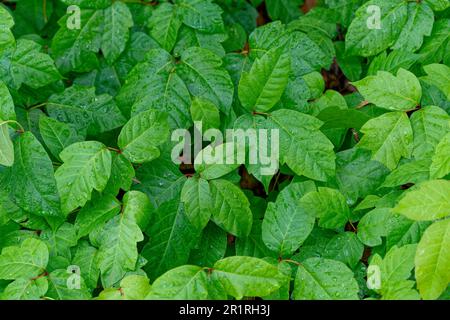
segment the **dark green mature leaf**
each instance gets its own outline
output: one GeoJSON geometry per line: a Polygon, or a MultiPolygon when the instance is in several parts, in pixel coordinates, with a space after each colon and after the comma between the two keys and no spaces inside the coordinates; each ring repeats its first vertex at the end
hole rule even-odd
{"type": "Polygon", "coordinates": [[[93,141],[76,143],[71,145],[62,152],[59,157],[65,162],[55,173],[56,180],[61,198],[61,205],[63,213],[67,214],[73,210],[80,206],[84,206],[87,201],[91,199],[91,193],[94,189],[100,192],[105,188],[111,173],[111,153],[103,144],[93,141]]]}

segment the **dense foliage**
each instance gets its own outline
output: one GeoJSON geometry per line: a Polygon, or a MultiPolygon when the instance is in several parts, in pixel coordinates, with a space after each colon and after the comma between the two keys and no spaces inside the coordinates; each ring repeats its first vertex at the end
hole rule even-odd
{"type": "MultiPolygon", "coordinates": [[[[127,0],[9,0],[0,5],[0,297],[4,299],[211,299],[450,299],[450,7],[448,0],[309,0],[183,0],[161,1],[127,0]],[[238,163],[189,164],[180,152],[181,165],[173,160],[172,133],[181,128],[194,132],[194,121],[200,121],[205,129],[277,129],[279,133],[279,169],[271,175],[262,175],[261,166],[246,159],[238,163]]],[[[220,145],[202,144],[200,154],[215,151],[220,145]]]]}

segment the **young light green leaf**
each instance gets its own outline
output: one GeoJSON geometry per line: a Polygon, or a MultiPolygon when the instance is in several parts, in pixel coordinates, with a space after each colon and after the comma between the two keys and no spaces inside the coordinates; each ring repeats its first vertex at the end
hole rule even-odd
{"type": "Polygon", "coordinates": [[[222,285],[228,294],[239,300],[245,296],[250,297],[260,297],[268,295],[278,289],[281,285],[281,280],[282,276],[277,267],[257,258],[236,256],[223,259],[216,262],[213,268],[213,275],[222,285]]]}
{"type": "Polygon", "coordinates": [[[8,123],[1,123],[0,126],[0,165],[9,167],[13,166],[14,162],[14,146],[10,136],[9,128],[8,123]]]}
{"type": "Polygon", "coordinates": [[[181,202],[184,203],[185,209],[186,214],[191,223],[196,227],[200,229],[204,229],[210,219],[212,212],[212,199],[210,187],[207,181],[202,178],[198,178],[194,177],[186,181],[181,192],[181,202]]]}
{"type": "Polygon", "coordinates": [[[389,112],[368,121],[361,129],[364,135],[356,147],[372,150],[372,159],[380,162],[391,170],[395,169],[402,157],[410,158],[413,146],[413,133],[410,122],[405,112],[389,112]]]}
{"type": "Polygon", "coordinates": [[[197,121],[202,122],[202,129],[206,131],[207,130],[213,128],[220,128],[220,114],[218,108],[212,103],[206,99],[196,98],[192,102],[190,109],[191,116],[193,121],[197,121]]]}
{"type": "Polygon", "coordinates": [[[450,181],[444,180],[433,180],[429,181],[426,181],[420,184],[415,188],[407,191],[405,195],[394,208],[392,212],[404,215],[410,219],[418,221],[429,221],[447,217],[450,213],[450,181]]]}
{"type": "Polygon", "coordinates": [[[167,118],[167,114],[153,110],[148,110],[150,111],[143,112],[130,119],[130,120],[123,128],[118,139],[118,144],[125,156],[133,163],[141,163],[148,162],[159,157],[160,153],[158,146],[165,142],[169,135],[169,128],[167,118]]]}
{"type": "Polygon", "coordinates": [[[353,83],[366,100],[381,108],[389,110],[398,110],[405,111],[414,109],[416,106],[420,105],[420,100],[422,96],[422,90],[419,82],[414,74],[404,69],[400,68],[397,73],[397,76],[385,71],[379,71],[376,75],[367,77],[359,81],[353,83]]]}
{"type": "Polygon", "coordinates": [[[450,275],[448,271],[450,268],[450,219],[440,221],[436,222],[429,227],[425,232],[417,247],[415,259],[415,274],[419,291],[421,295],[424,299],[437,299],[447,287],[450,281],[450,275]]]}
{"type": "Polygon", "coordinates": [[[143,300],[147,296],[150,291],[151,287],[149,283],[149,279],[145,276],[139,275],[129,275],[122,279],[120,283],[119,288],[108,288],[102,291],[99,295],[98,300],[143,300]]]}
{"type": "Polygon", "coordinates": [[[48,262],[49,256],[48,248],[44,242],[33,238],[28,238],[23,241],[20,246],[13,246],[4,248],[0,256],[0,279],[13,280],[23,278],[31,279],[32,278],[40,275],[44,272],[48,262]]]}
{"type": "Polygon", "coordinates": [[[432,162],[430,168],[430,178],[435,179],[442,178],[450,173],[450,157],[448,156],[450,153],[450,132],[443,137],[435,149],[435,153],[432,158],[432,162]]]}
{"type": "Polygon", "coordinates": [[[153,282],[151,290],[145,299],[152,300],[206,300],[208,296],[207,279],[206,270],[200,267],[188,265],[185,265],[171,270],[162,275],[153,282]]]}

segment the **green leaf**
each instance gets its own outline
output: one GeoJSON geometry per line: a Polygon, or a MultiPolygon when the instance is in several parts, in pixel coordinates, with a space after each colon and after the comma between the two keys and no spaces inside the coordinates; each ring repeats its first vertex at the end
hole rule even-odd
{"type": "Polygon", "coordinates": [[[156,211],[150,223],[146,233],[152,240],[143,249],[142,254],[148,261],[145,268],[150,278],[154,279],[173,268],[186,264],[189,258],[190,252],[198,242],[200,235],[200,231],[191,224],[184,211],[184,205],[179,203],[179,197],[178,197],[161,205],[156,211]]]}
{"type": "Polygon", "coordinates": [[[62,217],[60,198],[57,187],[57,181],[55,181],[54,170],[51,161],[44,148],[31,132],[26,132],[16,139],[14,144],[15,154],[15,162],[11,169],[11,177],[15,177],[10,182],[11,193],[16,204],[24,210],[31,213],[51,219],[58,219],[62,217]]]}
{"type": "Polygon", "coordinates": [[[134,208],[133,206],[124,206],[123,212],[106,223],[100,237],[100,246],[98,254],[98,265],[101,272],[101,277],[102,283],[105,288],[113,286],[123,278],[127,271],[134,270],[138,257],[137,243],[145,239],[137,223],[134,208]]]}
{"type": "Polygon", "coordinates": [[[63,269],[56,269],[48,275],[49,288],[46,296],[58,300],[83,300],[90,299],[91,297],[82,277],[78,275],[73,276],[73,273],[67,270],[63,269]],[[74,283],[74,287],[70,286],[74,283]],[[77,287],[79,283],[79,288],[77,287]]]}
{"type": "Polygon", "coordinates": [[[293,298],[296,300],[354,300],[358,299],[358,294],[359,288],[352,271],[343,263],[338,261],[320,258],[310,258],[299,265],[294,284],[293,298]]]}
{"type": "Polygon", "coordinates": [[[384,187],[394,187],[404,185],[410,183],[416,184],[429,179],[430,173],[429,175],[430,161],[428,160],[414,160],[400,165],[389,174],[382,185],[384,187]]]}
{"type": "Polygon", "coordinates": [[[59,70],[64,74],[70,71],[86,72],[92,70],[97,66],[98,62],[96,54],[100,49],[102,42],[102,34],[104,18],[102,10],[98,10],[82,9],[80,19],[81,25],[80,29],[74,28],[69,28],[70,24],[66,21],[69,17],[67,14],[60,22],[60,28],[53,38],[51,46],[52,50],[52,54],[55,58],[55,62],[59,70]]]}
{"type": "Polygon", "coordinates": [[[212,33],[219,31],[223,31],[224,27],[221,15],[222,9],[218,5],[214,3],[210,0],[177,0],[176,4],[180,11],[180,15],[181,15],[183,19],[183,23],[195,29],[212,33]]]}
{"type": "Polygon", "coordinates": [[[324,250],[324,258],[340,261],[346,264],[351,268],[354,269],[362,257],[364,250],[364,245],[360,241],[355,233],[349,232],[344,232],[333,237],[327,244],[324,250]]]}
{"type": "Polygon", "coordinates": [[[200,267],[187,265],[170,270],[158,278],[153,282],[151,290],[145,299],[154,300],[206,300],[208,296],[207,279],[206,270],[200,267]]]}
{"type": "Polygon", "coordinates": [[[4,82],[0,81],[0,121],[15,120],[16,118],[14,107],[14,103],[8,88],[4,82]]]}
{"type": "Polygon", "coordinates": [[[158,146],[165,142],[169,135],[169,128],[166,114],[153,110],[149,110],[133,117],[123,128],[118,139],[118,144],[125,156],[133,163],[141,163],[148,162],[159,157],[160,153],[158,146]]]}
{"type": "Polygon", "coordinates": [[[196,247],[192,251],[189,259],[189,263],[200,266],[207,267],[213,265],[217,260],[221,259],[225,256],[228,244],[228,240],[227,233],[222,229],[215,224],[211,222],[204,228],[201,238],[196,247]]]}
{"type": "Polygon", "coordinates": [[[413,133],[410,122],[407,115],[402,112],[389,112],[368,121],[361,129],[364,135],[356,147],[372,150],[372,159],[380,162],[391,170],[395,169],[402,157],[410,158],[413,146],[413,133]]]}
{"type": "Polygon", "coordinates": [[[101,50],[109,64],[114,63],[123,51],[124,51],[129,38],[129,30],[133,25],[133,18],[130,11],[125,3],[119,2],[113,2],[112,5],[104,10],[104,16],[103,27],[104,31],[102,35],[102,39],[101,50]]]}
{"type": "Polygon", "coordinates": [[[434,106],[428,106],[414,113],[411,117],[411,124],[414,135],[414,143],[413,156],[417,159],[429,159],[434,153],[436,147],[442,137],[442,133],[450,132],[450,116],[445,111],[438,107],[434,106]]]}
{"type": "Polygon", "coordinates": [[[29,40],[21,39],[17,41],[16,49],[11,59],[11,70],[15,88],[19,88],[23,84],[35,89],[45,86],[60,79],[61,77],[51,57],[47,54],[41,52],[41,46],[33,41],[29,40]]]}
{"type": "Polygon", "coordinates": [[[0,165],[9,167],[13,166],[14,162],[14,148],[13,143],[10,136],[9,127],[7,123],[3,123],[1,124],[0,125],[0,165]]]}
{"type": "Polygon", "coordinates": [[[59,155],[65,148],[74,143],[83,141],[83,137],[79,136],[74,128],[71,127],[67,124],[56,120],[52,118],[48,117],[41,116],[39,120],[39,127],[42,138],[47,146],[50,150],[53,156],[59,159],[59,155]]]}
{"type": "Polygon", "coordinates": [[[308,193],[301,198],[300,202],[308,212],[319,219],[319,226],[325,228],[332,229],[342,227],[346,224],[349,219],[350,213],[345,197],[337,190],[323,187],[319,187],[317,191],[313,191],[308,193]]]}
{"type": "Polygon", "coordinates": [[[153,11],[152,18],[149,22],[149,26],[151,30],[151,34],[166,51],[170,52],[173,48],[176,42],[179,30],[182,24],[176,7],[170,3],[162,3],[153,11]]]}
{"type": "Polygon", "coordinates": [[[273,124],[274,127],[280,129],[280,152],[281,162],[287,164],[296,174],[305,176],[309,178],[321,181],[326,181],[328,177],[333,176],[335,169],[335,157],[332,144],[327,138],[319,129],[323,125],[321,121],[308,115],[296,111],[283,109],[273,112],[269,119],[273,124]]]}
{"type": "Polygon", "coordinates": [[[278,252],[279,256],[290,256],[299,248],[309,235],[314,226],[315,220],[315,216],[303,207],[300,201],[301,194],[301,184],[291,184],[279,194],[275,203],[269,203],[265,215],[262,226],[262,238],[267,247],[273,251],[278,252]]]}
{"type": "Polygon", "coordinates": [[[46,108],[49,115],[57,120],[71,125],[78,131],[79,135],[87,134],[95,135],[112,130],[124,125],[125,119],[116,105],[112,97],[106,94],[96,95],[94,87],[84,87],[75,85],[64,90],[64,92],[55,94],[50,97],[46,108]]]}
{"type": "Polygon", "coordinates": [[[253,216],[250,208],[250,204],[244,193],[236,186],[226,180],[214,180],[210,182],[210,186],[212,201],[212,219],[215,223],[226,231],[236,236],[241,237],[248,236],[251,230],[253,220],[253,216]]]}
{"type": "Polygon", "coordinates": [[[222,285],[228,294],[239,300],[245,296],[250,297],[260,297],[268,295],[278,289],[281,285],[281,275],[277,267],[257,258],[235,256],[223,259],[216,262],[213,268],[213,275],[222,285]]]}
{"type": "Polygon", "coordinates": [[[348,29],[346,37],[346,50],[353,55],[358,55],[366,57],[377,54],[391,46],[395,43],[408,19],[408,8],[407,3],[401,0],[372,0],[367,2],[356,11],[355,16],[348,29]],[[376,6],[380,15],[378,16],[376,10],[369,6],[376,6]],[[378,26],[376,19],[380,18],[378,26]]]}
{"type": "Polygon", "coordinates": [[[48,282],[46,278],[39,278],[34,280],[19,278],[8,285],[5,289],[2,295],[2,300],[39,300],[44,296],[48,289],[48,282]]]}
{"type": "Polygon", "coordinates": [[[419,52],[421,56],[419,60],[423,64],[425,65],[433,63],[438,63],[443,60],[444,56],[448,53],[448,40],[450,37],[448,30],[450,26],[450,19],[441,19],[436,21],[433,27],[433,30],[430,37],[426,37],[422,46],[419,52]]]}
{"type": "Polygon", "coordinates": [[[404,196],[399,202],[393,210],[393,212],[403,215],[410,219],[418,221],[429,221],[443,218],[450,215],[450,181],[444,180],[432,180],[430,181],[426,181],[420,184],[415,188],[407,191],[404,196]]]}
{"type": "Polygon", "coordinates": [[[450,68],[443,64],[431,64],[423,67],[427,75],[421,78],[427,82],[435,86],[444,93],[448,100],[450,100],[450,68]]]}
{"type": "MultiPolygon", "coordinates": [[[[230,77],[226,70],[222,67],[222,60],[216,55],[208,50],[194,47],[186,50],[181,54],[181,62],[177,67],[177,73],[185,83],[192,96],[204,98],[209,100],[221,110],[224,114],[229,114],[234,92],[233,85],[230,77]]],[[[199,0],[191,0],[197,2],[199,0]]]]}
{"type": "Polygon", "coordinates": [[[424,299],[437,299],[447,287],[450,280],[450,275],[448,271],[450,267],[450,252],[449,248],[450,238],[450,219],[436,222],[427,229],[417,247],[415,259],[415,274],[419,291],[421,295],[424,299]]]}
{"type": "Polygon", "coordinates": [[[91,199],[91,194],[94,189],[100,192],[105,188],[111,173],[111,153],[102,143],[93,141],[83,142],[73,144],[68,147],[60,154],[60,158],[64,161],[63,165],[56,170],[55,176],[61,198],[61,204],[63,213],[67,214],[78,207],[84,206],[87,201],[91,199]]]}
{"type": "Polygon", "coordinates": [[[202,127],[205,131],[212,128],[220,128],[220,114],[218,108],[214,104],[207,100],[199,98],[195,98],[192,102],[190,109],[191,116],[193,121],[197,121],[202,123],[202,127]]]}
{"type": "Polygon", "coordinates": [[[250,111],[266,112],[273,108],[280,99],[287,85],[290,72],[290,58],[288,54],[284,54],[281,50],[271,50],[259,59],[254,62],[251,69],[248,73],[244,72],[239,83],[239,97],[243,107],[250,111]]]}
{"type": "Polygon", "coordinates": [[[390,209],[386,208],[375,208],[364,215],[361,219],[358,224],[358,231],[357,235],[361,242],[368,246],[377,246],[382,244],[382,237],[386,236],[388,232],[387,227],[387,223],[391,215],[390,209]]]}
{"type": "Polygon", "coordinates": [[[303,0],[266,0],[266,4],[269,16],[273,20],[280,20],[285,23],[287,23],[299,17],[301,13],[300,6],[303,2],[303,0]]]}
{"type": "Polygon", "coordinates": [[[49,255],[47,247],[44,242],[31,238],[23,240],[20,246],[7,247],[3,249],[0,258],[0,279],[11,280],[26,278],[30,279],[39,276],[44,272],[48,262],[49,255]]]}
{"type": "Polygon", "coordinates": [[[392,47],[392,49],[399,49],[407,51],[414,52],[422,46],[424,36],[430,36],[433,28],[434,18],[433,10],[425,3],[413,3],[409,2],[407,6],[407,20],[400,33],[396,42],[392,47]]]}
{"type": "Polygon", "coordinates": [[[211,194],[210,187],[207,181],[201,178],[194,177],[186,181],[181,192],[181,202],[184,203],[186,215],[192,224],[197,228],[202,229],[206,226],[210,219],[212,212],[212,198],[211,194]]]}
{"type": "Polygon", "coordinates": [[[120,202],[112,195],[105,194],[101,196],[97,196],[87,203],[78,213],[76,218],[75,225],[78,235],[78,239],[87,235],[98,226],[103,224],[115,216],[120,212],[121,208],[120,202]]]}
{"type": "Polygon", "coordinates": [[[378,71],[377,75],[373,76],[369,76],[357,82],[353,83],[364,97],[370,102],[381,108],[389,110],[398,110],[405,111],[414,109],[416,106],[420,105],[420,101],[422,94],[422,90],[419,82],[415,75],[408,71],[401,68],[397,71],[397,76],[385,71],[378,71]],[[389,82],[389,86],[385,85],[389,82]]]}
{"type": "Polygon", "coordinates": [[[139,275],[129,275],[122,279],[119,288],[109,288],[102,291],[99,295],[98,300],[143,300],[147,295],[150,291],[151,287],[149,283],[149,279],[145,276],[139,275]]]}
{"type": "Polygon", "coordinates": [[[73,258],[72,263],[80,268],[80,274],[82,274],[86,284],[91,290],[97,287],[100,271],[97,264],[97,258],[98,250],[92,246],[86,241],[82,241],[77,247],[73,258]]]}
{"type": "Polygon", "coordinates": [[[450,159],[448,156],[450,153],[450,133],[447,133],[441,140],[438,144],[435,149],[435,153],[432,158],[432,162],[430,168],[430,178],[435,179],[444,177],[450,173],[450,159]]]}

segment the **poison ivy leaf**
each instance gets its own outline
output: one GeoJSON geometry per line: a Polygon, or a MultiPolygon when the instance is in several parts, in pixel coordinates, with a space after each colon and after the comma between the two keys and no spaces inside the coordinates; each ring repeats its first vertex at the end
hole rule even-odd
{"type": "Polygon", "coordinates": [[[239,237],[244,237],[249,235],[252,225],[253,217],[248,199],[238,187],[226,180],[214,180],[210,182],[210,186],[212,201],[212,220],[222,228],[228,232],[239,237]]]}
{"type": "Polygon", "coordinates": [[[424,66],[424,69],[427,74],[427,76],[420,78],[425,81],[435,86],[446,96],[449,101],[450,99],[450,68],[443,64],[432,64],[430,65],[424,66]]]}
{"type": "Polygon", "coordinates": [[[346,264],[351,268],[354,269],[362,257],[363,256],[364,246],[357,237],[356,233],[349,232],[345,232],[335,236],[329,241],[324,250],[324,258],[340,261],[346,264]]]}
{"type": "Polygon", "coordinates": [[[20,88],[23,83],[30,87],[36,89],[47,85],[60,79],[61,77],[55,66],[54,62],[49,55],[41,52],[41,46],[33,41],[24,39],[17,40],[16,48],[10,60],[11,66],[11,75],[16,89],[20,88]]]}
{"type": "Polygon", "coordinates": [[[438,107],[434,106],[428,106],[414,113],[411,117],[411,124],[414,135],[414,143],[413,156],[417,159],[429,159],[433,154],[437,145],[441,139],[443,133],[450,132],[450,117],[445,111],[438,107]]]}
{"type": "Polygon", "coordinates": [[[400,33],[397,40],[391,49],[398,49],[413,52],[420,48],[423,42],[423,37],[430,35],[433,27],[434,19],[433,10],[425,3],[408,3],[407,8],[407,20],[400,33]]]}
{"type": "Polygon", "coordinates": [[[300,201],[300,191],[301,186],[298,184],[292,184],[281,191],[275,203],[269,203],[265,215],[262,226],[262,239],[268,248],[279,253],[279,256],[290,256],[300,247],[303,242],[309,235],[313,228],[315,220],[314,214],[303,207],[300,201]]]}
{"type": "Polygon", "coordinates": [[[145,299],[156,300],[162,299],[181,300],[206,300],[208,296],[207,279],[206,270],[200,267],[195,266],[186,265],[171,270],[161,276],[154,281],[150,292],[145,299]]]}
{"type": "Polygon", "coordinates": [[[293,298],[297,300],[354,300],[358,299],[358,285],[351,270],[341,262],[322,258],[310,258],[302,263],[299,267],[295,278],[293,298]]]}
{"type": "Polygon", "coordinates": [[[46,296],[58,300],[85,300],[91,297],[82,277],[76,275],[73,279],[73,273],[67,271],[63,269],[58,269],[51,272],[48,276],[49,288],[46,296]],[[68,284],[74,281],[74,287],[68,284]]]}
{"type": "Polygon", "coordinates": [[[35,280],[31,279],[19,278],[8,285],[5,289],[2,295],[2,299],[7,300],[38,300],[42,298],[46,293],[48,289],[48,282],[46,278],[39,278],[35,280]]]}
{"type": "Polygon", "coordinates": [[[133,25],[133,19],[130,11],[125,3],[119,2],[113,2],[112,5],[104,10],[104,15],[102,40],[101,49],[104,56],[110,65],[115,62],[120,55],[125,49],[126,44],[129,38],[129,30],[133,25]]]}
{"type": "Polygon", "coordinates": [[[150,291],[151,287],[149,283],[149,279],[145,276],[139,275],[129,275],[122,279],[119,288],[109,288],[102,291],[99,295],[98,300],[143,300],[147,295],[150,291]]]}
{"type": "Polygon", "coordinates": [[[87,201],[91,199],[91,193],[94,189],[100,192],[105,188],[111,173],[111,153],[102,143],[93,141],[83,142],[73,144],[68,147],[60,154],[60,158],[64,161],[63,165],[56,170],[55,176],[59,192],[61,196],[61,204],[63,213],[67,214],[78,207],[83,206],[87,201]]]}
{"type": "Polygon", "coordinates": [[[210,219],[212,210],[212,198],[211,194],[210,187],[207,181],[201,178],[196,178],[194,177],[186,181],[181,192],[181,202],[184,203],[186,214],[191,223],[197,228],[202,229],[206,226],[210,219]]]}
{"type": "Polygon", "coordinates": [[[385,165],[388,169],[392,170],[396,168],[401,157],[410,158],[413,146],[413,133],[410,122],[406,114],[402,112],[389,112],[368,121],[361,129],[364,135],[356,147],[372,150],[372,159],[380,162],[385,165]]]}
{"type": "Polygon", "coordinates": [[[9,167],[13,166],[14,162],[14,146],[10,136],[10,132],[9,127],[7,123],[3,123],[1,124],[0,125],[0,165],[9,167]]]}
{"type": "Polygon", "coordinates": [[[387,223],[391,215],[390,208],[375,208],[364,215],[361,219],[358,224],[358,238],[366,245],[374,247],[382,244],[382,237],[386,236],[388,232],[387,223]]]}
{"type": "Polygon", "coordinates": [[[203,130],[207,130],[213,128],[220,128],[220,114],[218,108],[212,103],[207,100],[203,99],[195,98],[192,102],[190,109],[191,116],[193,121],[201,122],[203,130]]]}
{"type": "Polygon", "coordinates": [[[418,288],[421,295],[424,299],[437,299],[446,288],[450,281],[450,277],[448,271],[450,267],[450,253],[448,244],[450,243],[450,219],[435,222],[427,229],[417,247],[415,259],[415,272],[418,288]]]}
{"type": "Polygon", "coordinates": [[[325,228],[333,229],[343,227],[349,219],[350,211],[347,205],[345,197],[337,190],[323,187],[319,187],[317,191],[310,192],[303,196],[300,201],[306,210],[319,219],[319,226],[325,228]]]}
{"type": "Polygon", "coordinates": [[[434,179],[438,178],[442,178],[450,173],[450,159],[448,156],[450,153],[450,133],[447,133],[441,140],[438,144],[435,149],[435,153],[432,158],[432,162],[430,168],[430,178],[434,179]]]}
{"type": "Polygon", "coordinates": [[[112,130],[124,125],[125,119],[116,105],[112,97],[106,94],[96,96],[94,87],[89,88],[75,85],[68,88],[62,93],[55,94],[50,97],[46,108],[49,115],[61,122],[67,123],[74,127],[80,135],[86,135],[86,132],[91,135],[95,135],[112,130]]]}
{"type": "Polygon", "coordinates": [[[101,10],[82,9],[80,17],[80,28],[72,28],[72,24],[68,22],[69,15],[65,16],[60,22],[60,28],[53,38],[51,46],[52,50],[52,54],[55,58],[55,62],[61,73],[65,74],[71,71],[85,72],[90,71],[96,67],[98,63],[96,54],[100,49],[102,42],[102,23],[104,22],[103,11],[101,10]]]}
{"type": "Polygon", "coordinates": [[[175,44],[177,39],[178,33],[182,23],[181,18],[176,6],[169,3],[163,3],[152,13],[152,18],[149,23],[149,27],[151,28],[151,34],[158,42],[163,48],[169,52],[171,51],[175,44]]]}
{"type": "Polygon", "coordinates": [[[72,263],[80,268],[80,274],[82,274],[86,284],[88,288],[93,289],[97,287],[98,280],[100,275],[100,270],[99,270],[97,261],[98,255],[98,250],[94,247],[89,245],[88,241],[84,241],[79,243],[77,247],[73,258],[72,263]]]}
{"type": "Polygon", "coordinates": [[[228,294],[240,300],[245,296],[251,297],[254,296],[265,296],[278,289],[281,285],[281,275],[277,267],[257,258],[235,256],[226,258],[215,263],[213,270],[213,275],[222,285],[228,294]]]}
{"type": "Polygon", "coordinates": [[[145,232],[152,240],[143,249],[142,254],[148,261],[145,269],[151,278],[156,278],[173,268],[186,264],[189,258],[190,252],[195,246],[200,236],[200,231],[191,224],[188,219],[184,210],[184,206],[178,203],[180,199],[176,198],[161,205],[155,213],[149,225],[149,229],[145,232]]]}
{"type": "Polygon", "coordinates": [[[280,129],[280,152],[281,162],[287,164],[296,174],[305,176],[309,178],[322,181],[326,181],[328,177],[333,175],[335,170],[335,156],[333,152],[333,145],[319,129],[323,122],[308,115],[291,110],[279,110],[272,113],[270,120],[275,128],[280,129]]]}
{"type": "Polygon", "coordinates": [[[106,223],[102,231],[98,256],[98,264],[101,274],[102,283],[105,288],[111,287],[123,278],[127,271],[134,270],[138,257],[137,243],[145,239],[138,225],[136,217],[135,207],[125,205],[123,211],[120,215],[116,216],[106,223]]]}
{"type": "Polygon", "coordinates": [[[87,235],[98,226],[102,225],[106,222],[111,219],[119,213],[121,209],[120,203],[114,196],[107,194],[95,197],[84,206],[78,213],[76,218],[75,225],[79,238],[83,237],[87,235]]]}
{"type": "Polygon", "coordinates": [[[158,146],[165,142],[169,134],[169,129],[166,114],[153,110],[149,110],[133,117],[123,128],[119,136],[118,141],[119,146],[124,155],[133,163],[141,163],[148,162],[159,157],[160,153],[158,146]]]}
{"type": "Polygon", "coordinates": [[[418,221],[429,221],[446,217],[446,216],[450,215],[450,182],[445,180],[432,180],[430,181],[426,181],[420,184],[415,188],[407,191],[404,196],[393,210],[393,212],[403,215],[410,219],[418,221]]]}
{"type": "Polygon", "coordinates": [[[55,179],[53,167],[51,161],[44,148],[31,132],[26,132],[19,137],[14,143],[15,155],[15,162],[11,169],[11,175],[15,179],[11,179],[10,186],[11,193],[15,202],[19,207],[28,212],[50,219],[57,224],[54,219],[58,220],[63,217],[61,210],[60,195],[58,194],[57,183],[55,179]]]}
{"type": "Polygon", "coordinates": [[[377,54],[394,44],[401,33],[404,26],[407,22],[408,18],[408,4],[401,0],[373,0],[367,2],[356,11],[355,16],[349,27],[346,38],[346,49],[350,54],[363,56],[365,57],[377,54]]]}
{"type": "Polygon", "coordinates": [[[400,68],[407,70],[418,60],[420,56],[416,54],[401,50],[393,50],[387,54],[385,51],[373,58],[368,68],[367,75],[371,76],[375,76],[378,71],[385,71],[393,74],[397,74],[400,68]]]}
{"type": "Polygon", "coordinates": [[[242,104],[248,111],[252,111],[265,112],[271,109],[280,99],[288,82],[290,70],[290,62],[289,55],[285,54],[280,50],[271,50],[259,59],[254,62],[249,73],[243,72],[239,85],[239,97],[242,104]]]}
{"type": "Polygon", "coordinates": [[[266,4],[269,15],[272,20],[280,20],[287,23],[295,19],[300,16],[301,12],[300,10],[300,6],[303,2],[303,0],[266,0],[266,4]]]}
{"type": "Polygon", "coordinates": [[[23,278],[28,278],[28,279],[39,276],[44,272],[47,265],[49,256],[48,249],[44,242],[31,238],[30,238],[23,241],[20,246],[13,246],[4,248],[0,256],[0,279],[13,280],[23,278]]]}
{"type": "Polygon", "coordinates": [[[354,83],[362,95],[371,103],[373,103],[379,107],[389,110],[400,110],[404,111],[413,109],[420,104],[422,92],[420,84],[417,78],[410,72],[400,68],[396,76],[384,71],[378,71],[377,75],[373,76],[369,76],[359,81],[354,83]],[[386,86],[386,82],[391,85],[386,86]]]}
{"type": "MultiPolygon", "coordinates": [[[[222,60],[215,54],[205,49],[192,47],[184,51],[181,56],[181,62],[177,67],[177,72],[186,85],[190,92],[195,97],[199,97],[207,99],[219,107],[220,110],[226,114],[229,114],[234,92],[230,76],[222,66],[222,60]]],[[[198,2],[198,0],[192,0],[198,2]]]]}
{"type": "Polygon", "coordinates": [[[50,150],[55,157],[59,159],[59,155],[65,148],[74,143],[83,141],[83,137],[79,136],[75,129],[70,126],[66,123],[60,122],[52,118],[42,116],[39,120],[39,126],[41,135],[46,145],[50,150]]]}
{"type": "Polygon", "coordinates": [[[416,184],[429,179],[430,173],[429,175],[430,161],[428,160],[416,160],[400,165],[389,174],[382,185],[384,187],[394,187],[404,185],[410,183],[416,184]]]}
{"type": "Polygon", "coordinates": [[[1,81],[0,82],[0,121],[15,120],[16,118],[13,99],[5,83],[1,81]]]}
{"type": "Polygon", "coordinates": [[[221,15],[222,11],[221,8],[210,0],[177,0],[176,4],[180,11],[180,15],[181,15],[185,24],[192,28],[213,33],[217,31],[222,31],[224,28],[223,21],[221,15]]]}
{"type": "Polygon", "coordinates": [[[450,19],[442,19],[436,21],[433,27],[432,31],[431,36],[425,38],[424,42],[419,52],[421,56],[419,60],[425,65],[433,63],[437,63],[441,62],[448,53],[448,49],[450,36],[447,31],[450,26],[450,19]]]}
{"type": "Polygon", "coordinates": [[[192,251],[189,260],[189,264],[194,264],[200,266],[207,267],[213,265],[217,261],[221,259],[225,256],[227,248],[228,240],[227,233],[222,229],[213,223],[211,221],[204,229],[201,238],[198,243],[196,247],[192,251]]]}

